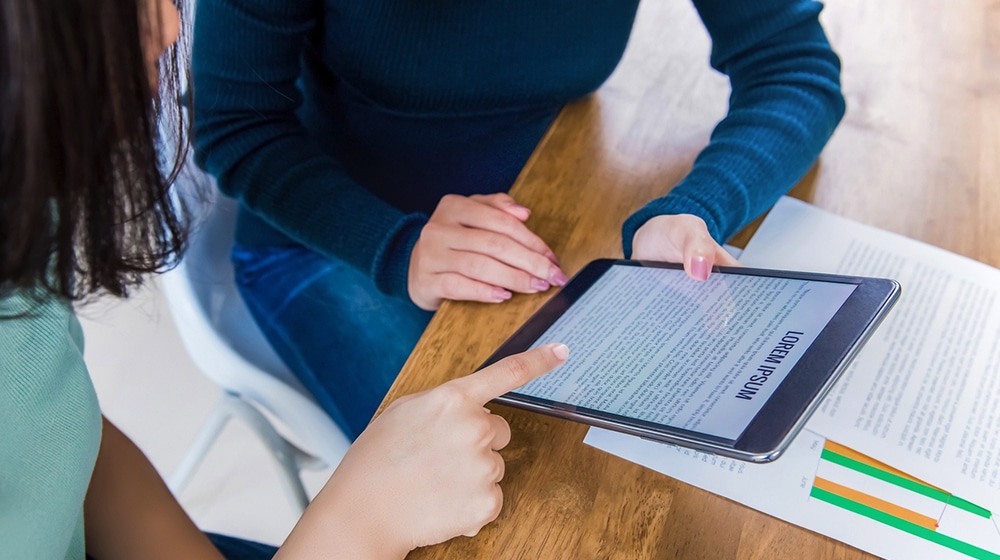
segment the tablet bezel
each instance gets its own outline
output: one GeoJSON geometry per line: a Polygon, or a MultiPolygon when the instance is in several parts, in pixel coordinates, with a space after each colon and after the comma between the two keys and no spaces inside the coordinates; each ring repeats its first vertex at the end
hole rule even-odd
{"type": "MultiPolygon", "coordinates": [[[[736,440],[728,439],[512,392],[497,398],[494,402],[555,416],[667,443],[671,443],[753,462],[765,462],[777,459],[802,427],[898,298],[901,288],[897,281],[887,279],[735,267],[713,267],[715,274],[732,274],[852,284],[858,286],[841,306],[736,440]]],[[[600,259],[590,263],[546,303],[484,363],[485,367],[507,356],[526,350],[596,282],[612,266],[650,267],[683,270],[683,265],[664,262],[600,259]]]]}

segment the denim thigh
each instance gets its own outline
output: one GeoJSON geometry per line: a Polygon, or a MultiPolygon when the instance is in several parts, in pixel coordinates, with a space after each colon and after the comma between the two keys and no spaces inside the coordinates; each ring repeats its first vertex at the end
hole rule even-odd
{"type": "Polygon", "coordinates": [[[237,286],[252,315],[276,352],[350,438],[356,438],[367,425],[432,316],[409,301],[381,293],[369,277],[348,264],[300,246],[248,248],[237,245],[232,253],[237,286]]]}

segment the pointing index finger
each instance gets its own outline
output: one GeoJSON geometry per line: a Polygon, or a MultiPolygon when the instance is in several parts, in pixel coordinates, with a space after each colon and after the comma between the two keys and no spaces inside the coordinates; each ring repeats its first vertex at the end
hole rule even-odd
{"type": "Polygon", "coordinates": [[[539,377],[562,364],[568,356],[569,350],[563,343],[552,343],[508,357],[479,371],[462,378],[450,382],[458,385],[478,404],[484,404],[539,377]]]}

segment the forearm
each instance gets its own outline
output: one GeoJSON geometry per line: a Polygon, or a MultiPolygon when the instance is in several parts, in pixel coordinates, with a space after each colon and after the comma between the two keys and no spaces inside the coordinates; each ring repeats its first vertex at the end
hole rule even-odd
{"type": "MultiPolygon", "coordinates": [[[[811,2],[773,1],[764,3],[779,5],[779,14],[755,13],[755,21],[767,21],[772,28],[763,29],[752,41],[742,32],[745,41],[736,47],[720,37],[739,37],[742,29],[731,21],[720,22],[704,13],[703,18],[717,44],[713,51],[713,65],[730,75],[732,86],[729,114],[713,131],[710,143],[697,158],[690,174],[666,196],[653,201],[630,218],[623,227],[623,243],[626,255],[630,254],[632,238],[639,227],[653,216],[668,214],[694,214],[704,219],[712,237],[721,243],[770,207],[808,171],[843,115],[844,103],[839,84],[840,61],[830,47],[817,18],[819,5],[811,2]]],[[[720,10],[724,2],[699,2],[720,10]]],[[[709,6],[699,5],[701,11],[709,10],[709,6]]]]}
{"type": "Polygon", "coordinates": [[[100,450],[84,505],[87,554],[101,560],[130,559],[141,558],[150,560],[184,558],[221,560],[222,556],[188,517],[144,454],[121,432],[105,418],[100,450]]]}
{"type": "Polygon", "coordinates": [[[252,155],[214,167],[210,159],[208,169],[218,175],[219,184],[227,193],[239,198],[246,207],[296,241],[318,252],[347,262],[371,277],[382,292],[406,296],[406,278],[411,251],[427,218],[421,214],[405,214],[389,206],[359,185],[349,188],[337,182],[344,179],[330,169],[335,165],[311,143],[297,138],[282,138],[279,133],[276,138],[250,151],[252,155]]]}
{"type": "MultiPolygon", "coordinates": [[[[162,559],[223,560],[222,556],[182,509],[149,461],[130,439],[104,418],[101,447],[84,505],[87,554],[99,560],[162,559]]],[[[409,550],[386,538],[391,532],[380,527],[379,513],[365,503],[352,503],[342,495],[352,481],[339,481],[335,474],[305,512],[275,558],[301,560],[325,558],[349,558],[361,560],[388,560],[403,558],[409,550]]]]}
{"type": "Polygon", "coordinates": [[[379,528],[378,511],[373,511],[370,503],[350,503],[341,486],[353,481],[338,481],[336,472],[322,491],[318,494],[281,547],[274,560],[307,560],[329,558],[349,558],[357,560],[397,560],[405,557],[410,550],[390,541],[391,531],[379,528]]]}
{"type": "Polygon", "coordinates": [[[295,82],[300,78],[300,59],[306,39],[316,25],[316,8],[311,0],[201,0],[195,24],[192,71],[196,160],[217,179],[221,189],[292,239],[319,252],[342,259],[371,276],[382,291],[399,295],[406,294],[406,270],[410,253],[426,216],[402,214],[354,181],[335,157],[323,149],[296,115],[304,99],[295,82]]]}

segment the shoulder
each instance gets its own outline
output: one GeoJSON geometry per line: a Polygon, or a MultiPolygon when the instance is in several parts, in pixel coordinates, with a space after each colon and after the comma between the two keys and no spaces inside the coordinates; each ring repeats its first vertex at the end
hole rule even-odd
{"type": "Polygon", "coordinates": [[[23,291],[5,294],[0,300],[0,386],[0,402],[16,399],[26,402],[44,401],[53,396],[51,392],[65,386],[67,379],[75,378],[78,391],[86,388],[80,385],[89,385],[89,376],[83,360],[83,335],[72,307],[67,301],[23,291]]]}
{"type": "Polygon", "coordinates": [[[71,306],[68,302],[55,298],[21,290],[7,293],[0,298],[0,354],[6,358],[0,362],[0,371],[6,371],[15,367],[20,363],[74,350],[82,355],[82,338],[76,318],[71,306]]]}

